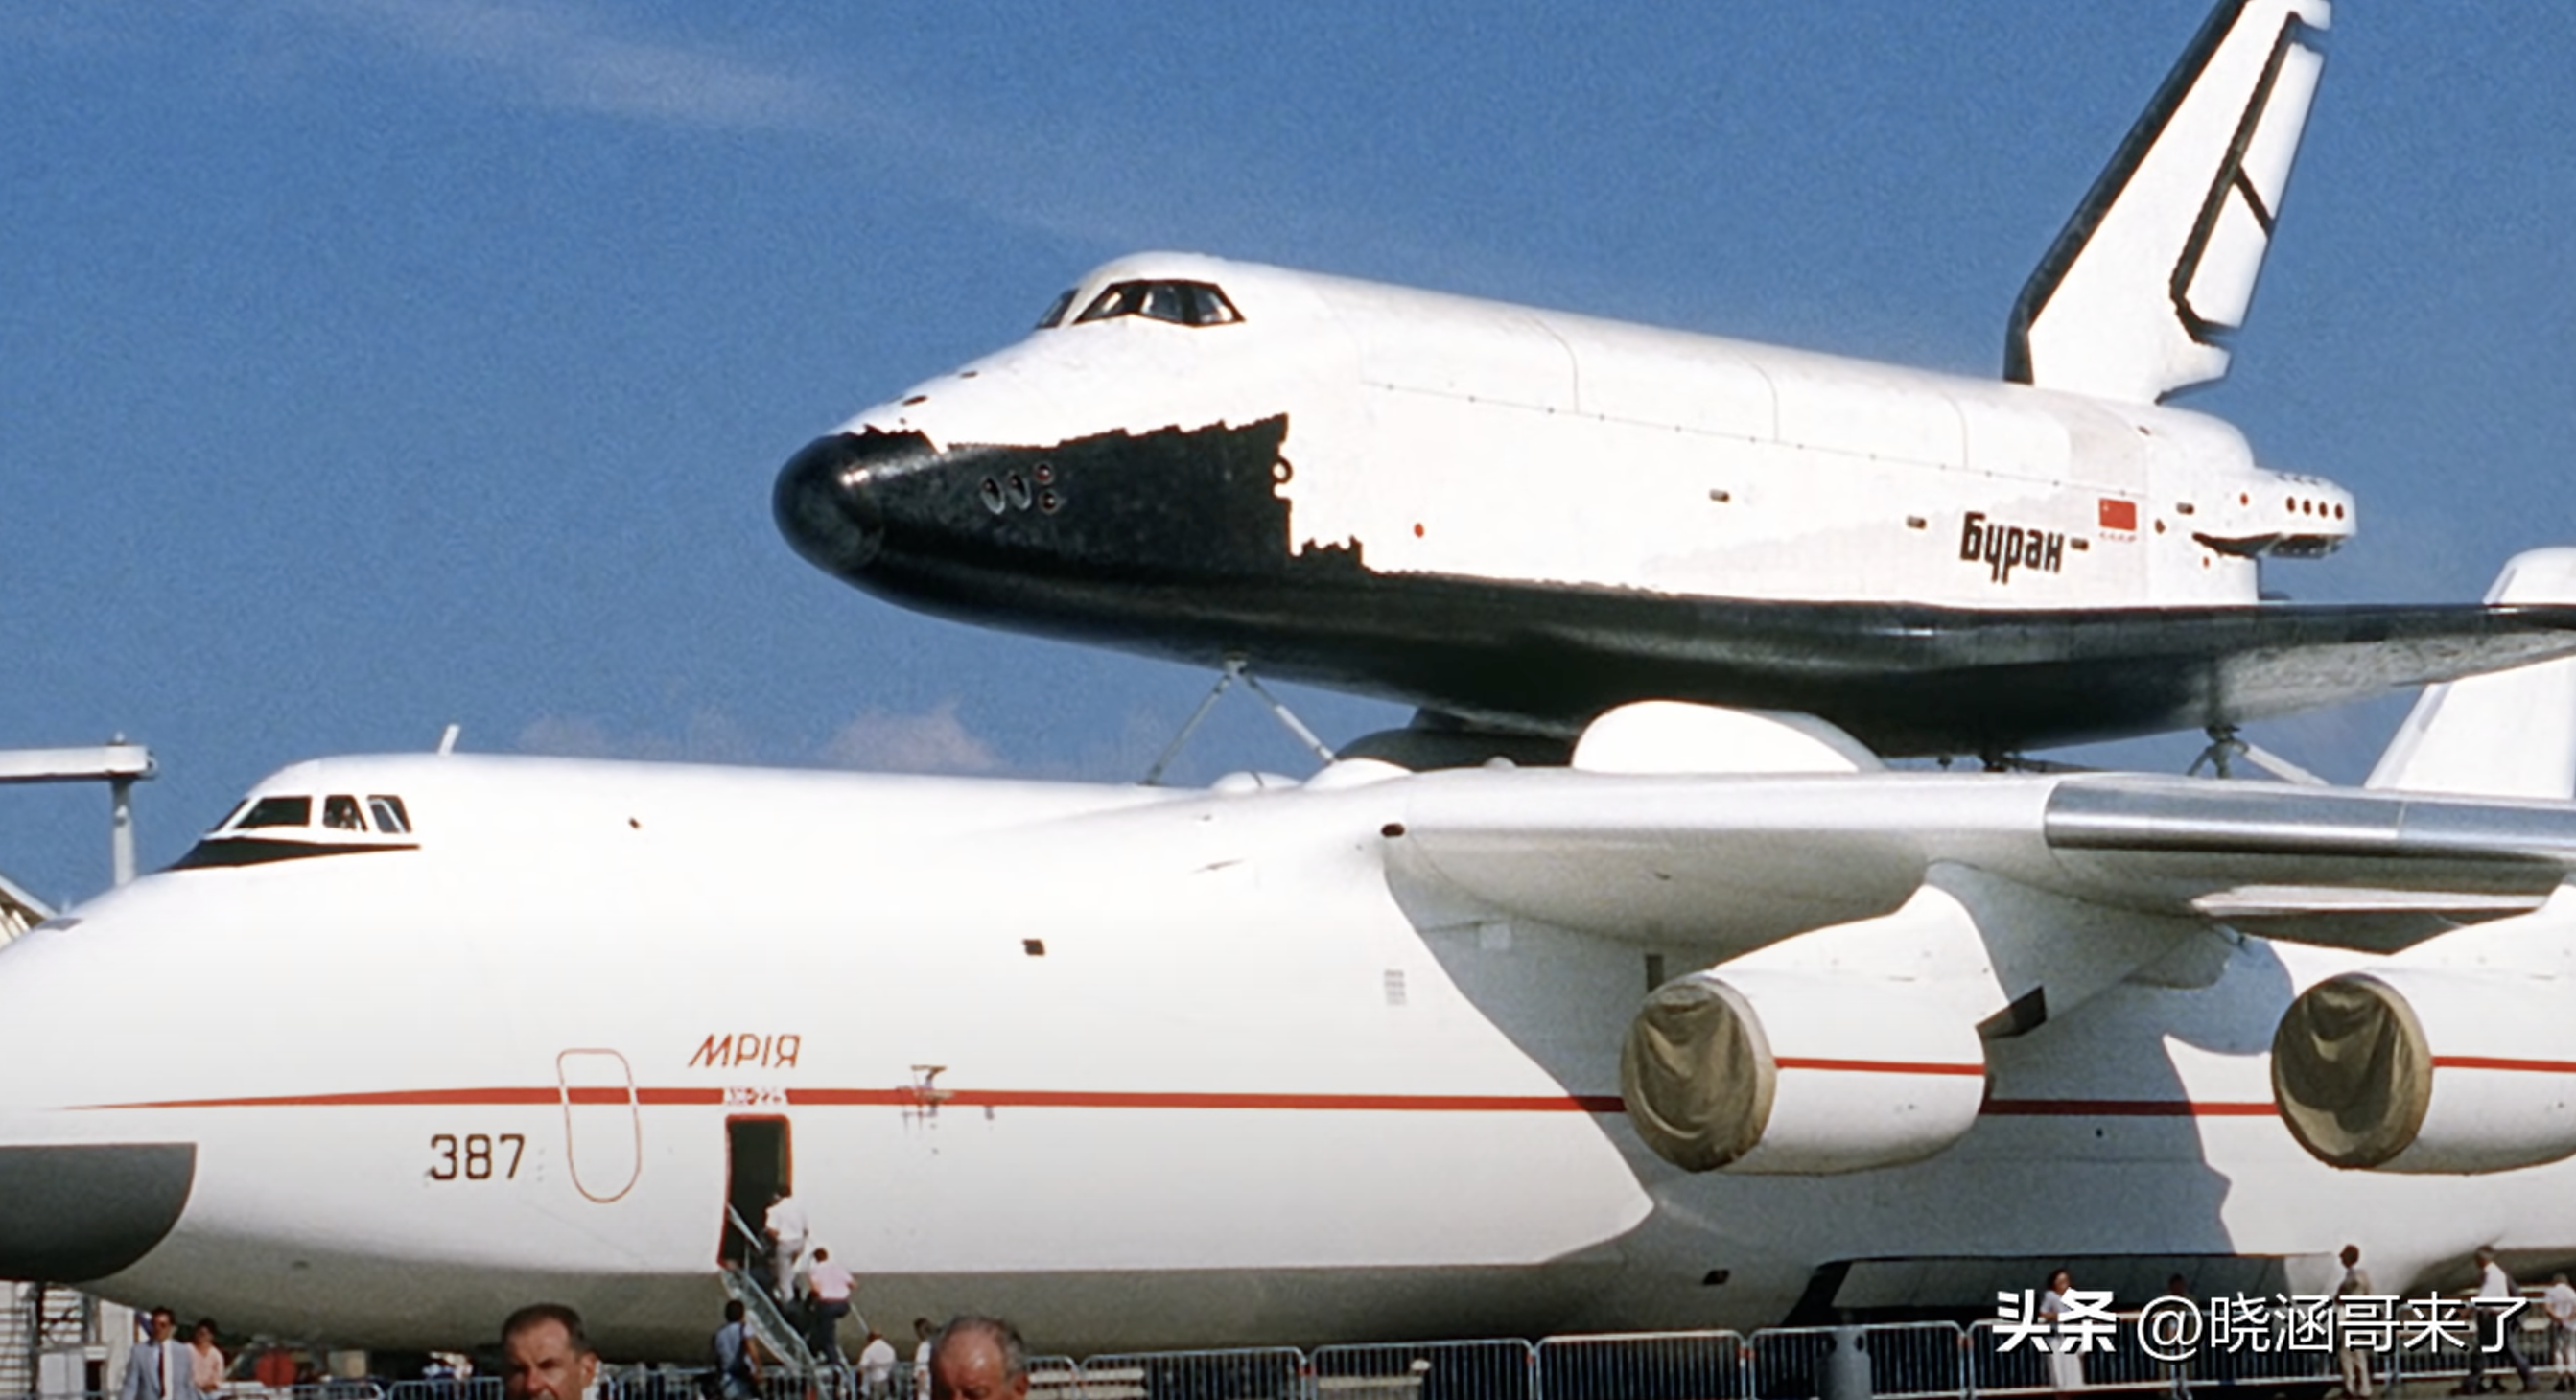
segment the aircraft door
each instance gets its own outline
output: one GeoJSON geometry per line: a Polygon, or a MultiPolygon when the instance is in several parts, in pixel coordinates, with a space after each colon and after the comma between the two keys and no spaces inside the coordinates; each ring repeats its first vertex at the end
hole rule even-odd
{"type": "Polygon", "coordinates": [[[588,1200],[605,1205],[620,1199],[633,1189],[641,1167],[641,1126],[631,1068],[621,1052],[604,1049],[572,1049],[558,1054],[558,1074],[566,1127],[566,1158],[574,1186],[588,1200]]]}
{"type": "Polygon", "coordinates": [[[726,1199],[733,1218],[738,1218],[744,1228],[737,1230],[728,1219],[720,1260],[723,1264],[747,1266],[765,1258],[766,1242],[758,1235],[773,1193],[792,1185],[792,1157],[788,1121],[777,1117],[729,1118],[726,1122],[728,1166],[726,1199]]]}

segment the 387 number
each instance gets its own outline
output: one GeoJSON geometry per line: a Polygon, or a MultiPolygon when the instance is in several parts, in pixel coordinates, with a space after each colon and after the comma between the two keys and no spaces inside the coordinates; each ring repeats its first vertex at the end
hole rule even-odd
{"type": "Polygon", "coordinates": [[[525,1136],[517,1133],[456,1135],[444,1133],[433,1135],[429,1144],[433,1159],[427,1175],[435,1181],[515,1179],[524,1150],[525,1136]]]}

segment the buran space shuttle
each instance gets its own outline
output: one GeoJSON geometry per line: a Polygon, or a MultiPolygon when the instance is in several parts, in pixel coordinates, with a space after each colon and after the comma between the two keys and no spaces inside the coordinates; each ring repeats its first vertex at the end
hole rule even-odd
{"type": "Polygon", "coordinates": [[[1028,338],[867,410],[792,456],[774,489],[778,524],[803,557],[862,590],[937,615],[1212,666],[1239,658],[1258,671],[1414,704],[1422,725],[1569,738],[1605,709],[1646,697],[1817,714],[1883,753],[1989,753],[2168,729],[2220,726],[2576,651],[2576,609],[2496,606],[2286,606],[2259,601],[2260,561],[2331,553],[2355,530],[2355,500],[2331,481],[2260,467],[2236,428],[2163,401],[2221,377],[2253,292],[2321,68],[2326,0],[2221,0],[2027,283],[2011,315],[2002,379],[1988,381],[1204,256],[1156,252],[1114,260],[1056,297],[1028,338]]]}

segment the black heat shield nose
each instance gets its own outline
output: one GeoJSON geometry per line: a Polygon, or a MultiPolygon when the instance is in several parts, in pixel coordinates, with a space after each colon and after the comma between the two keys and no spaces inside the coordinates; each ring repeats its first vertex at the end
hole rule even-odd
{"type": "Polygon", "coordinates": [[[197,1147],[189,1142],[0,1146],[0,1278],[80,1283],[107,1277],[130,1267],[157,1246],[177,1222],[192,1192],[197,1147]]]}
{"type": "Polygon", "coordinates": [[[871,430],[863,434],[835,434],[816,439],[789,459],[777,476],[773,496],[774,517],[784,537],[804,559],[837,576],[854,580],[876,559],[885,541],[886,516],[876,488],[879,477],[924,462],[935,455],[920,433],[888,434],[871,430]]]}

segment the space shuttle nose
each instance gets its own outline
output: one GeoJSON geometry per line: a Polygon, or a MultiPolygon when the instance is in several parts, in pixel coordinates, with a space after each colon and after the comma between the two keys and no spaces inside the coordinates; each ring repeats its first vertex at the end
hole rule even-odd
{"type": "Polygon", "coordinates": [[[876,559],[885,539],[885,511],[879,498],[876,477],[911,457],[928,455],[927,445],[915,435],[889,435],[872,432],[862,435],[841,433],[818,438],[790,458],[779,473],[772,497],[777,526],[794,549],[809,562],[839,577],[854,578],[876,559]]]}
{"type": "Polygon", "coordinates": [[[193,1188],[197,1148],[189,1143],[0,1145],[0,1252],[0,1278],[78,1283],[104,1278],[132,1266],[162,1241],[179,1219],[193,1188]]]}

